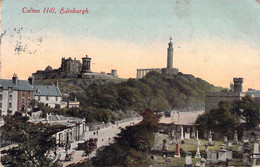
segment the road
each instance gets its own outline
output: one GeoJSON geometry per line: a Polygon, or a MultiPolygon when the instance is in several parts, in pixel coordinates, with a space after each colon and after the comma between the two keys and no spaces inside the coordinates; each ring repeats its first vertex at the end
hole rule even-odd
{"type": "MultiPolygon", "coordinates": [[[[133,121],[133,124],[135,124],[139,123],[142,119],[141,117],[137,117],[133,119],[126,122],[122,123],[117,126],[118,125],[111,125],[111,126],[98,130],[98,136],[96,132],[94,136],[94,132],[97,131],[90,131],[85,134],[85,140],[87,140],[90,138],[98,138],[97,147],[98,148],[102,147],[103,146],[108,145],[113,142],[113,137],[115,137],[120,131],[120,127],[123,128],[130,125],[133,121]],[[109,139],[110,137],[110,141],[109,139]]],[[[91,153],[88,157],[84,156],[83,155],[83,151],[79,150],[76,150],[79,142],[80,143],[84,142],[84,140],[83,140],[81,141],[71,143],[71,147],[69,151],[68,149],[68,153],[73,153],[72,155],[74,159],[72,160],[74,161],[64,161],[66,153],[64,149],[58,150],[57,153],[61,155],[61,158],[60,159],[62,160],[63,166],[66,166],[73,163],[77,163],[86,158],[90,158],[96,155],[96,150],[91,153]]]]}

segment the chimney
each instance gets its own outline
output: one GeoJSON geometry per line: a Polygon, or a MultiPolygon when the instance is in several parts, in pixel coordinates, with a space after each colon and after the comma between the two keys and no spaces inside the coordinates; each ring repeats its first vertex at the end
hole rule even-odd
{"type": "Polygon", "coordinates": [[[57,88],[59,87],[58,82],[58,80],[56,80],[55,85],[57,88]]]}
{"type": "Polygon", "coordinates": [[[28,79],[29,82],[33,87],[34,83],[34,76],[30,76],[28,79]]]}
{"type": "Polygon", "coordinates": [[[16,85],[18,84],[18,78],[17,74],[14,73],[13,77],[12,78],[13,83],[16,85]]]}

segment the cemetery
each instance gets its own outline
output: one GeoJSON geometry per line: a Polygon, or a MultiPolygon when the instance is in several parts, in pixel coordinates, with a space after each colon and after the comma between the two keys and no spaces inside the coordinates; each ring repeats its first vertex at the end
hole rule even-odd
{"type": "Polygon", "coordinates": [[[260,165],[260,155],[259,150],[260,142],[260,138],[251,139],[243,138],[238,141],[237,132],[235,132],[233,138],[229,138],[223,135],[223,140],[213,140],[211,133],[202,136],[208,136],[205,138],[199,137],[199,133],[197,130],[194,137],[189,138],[185,138],[185,135],[183,133],[179,134],[174,131],[167,134],[163,133],[156,133],[155,138],[154,144],[152,148],[149,156],[151,157],[153,163],[152,166],[157,167],[171,166],[172,167],[176,166],[194,167],[198,166],[202,167],[225,166],[256,166],[260,165]]]}

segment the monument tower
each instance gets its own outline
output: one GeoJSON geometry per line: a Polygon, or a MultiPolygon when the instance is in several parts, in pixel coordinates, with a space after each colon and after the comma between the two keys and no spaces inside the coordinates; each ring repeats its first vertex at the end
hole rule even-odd
{"type": "Polygon", "coordinates": [[[171,36],[169,40],[171,41],[167,44],[169,45],[167,51],[167,69],[170,69],[170,71],[173,67],[173,47],[172,38],[171,36]]]}

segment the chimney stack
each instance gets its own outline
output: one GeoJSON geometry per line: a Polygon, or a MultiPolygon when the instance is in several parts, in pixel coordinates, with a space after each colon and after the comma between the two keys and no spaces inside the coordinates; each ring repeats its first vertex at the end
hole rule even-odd
{"type": "Polygon", "coordinates": [[[13,77],[12,78],[13,83],[16,85],[18,84],[18,78],[17,74],[14,73],[13,77]]]}
{"type": "Polygon", "coordinates": [[[28,79],[29,82],[33,87],[34,83],[34,76],[30,76],[28,79]]]}

